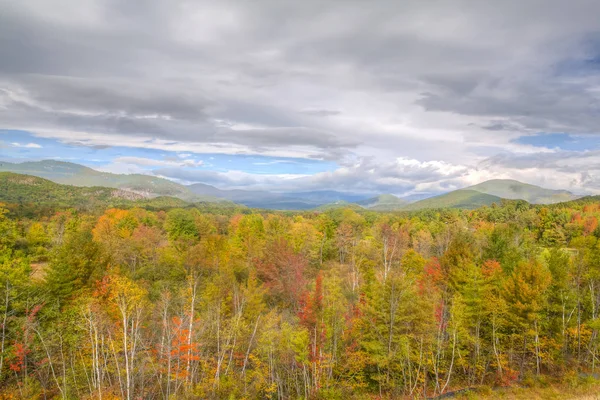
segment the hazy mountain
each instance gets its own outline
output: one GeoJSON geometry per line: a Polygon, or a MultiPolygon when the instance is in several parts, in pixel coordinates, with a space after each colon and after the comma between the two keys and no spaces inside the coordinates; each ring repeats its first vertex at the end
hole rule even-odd
{"type": "Polygon", "coordinates": [[[148,175],[138,174],[116,174],[97,171],[91,168],[74,163],[51,160],[18,163],[0,162],[0,171],[6,171],[40,177],[62,184],[84,187],[97,186],[122,189],[150,198],[161,196],[177,197],[186,201],[195,202],[199,201],[210,202],[230,201],[250,207],[289,210],[311,209],[321,205],[341,200],[352,202],[364,199],[364,196],[334,191],[324,191],[281,193],[251,190],[224,190],[210,185],[199,183],[187,186],[165,179],[148,175]]]}
{"type": "Polygon", "coordinates": [[[376,211],[390,211],[399,210],[405,207],[409,202],[396,196],[389,194],[385,194],[364,200],[358,201],[355,203],[365,208],[376,211]]]}
{"type": "Polygon", "coordinates": [[[313,208],[321,204],[289,196],[282,194],[265,191],[232,189],[232,190],[219,189],[210,185],[199,183],[187,186],[189,190],[196,194],[206,196],[212,196],[217,197],[250,207],[257,208],[264,208],[284,210],[296,210],[313,208]]]}
{"type": "Polygon", "coordinates": [[[490,205],[493,203],[500,203],[502,199],[500,197],[467,189],[461,189],[437,196],[418,201],[414,203],[409,204],[401,209],[409,211],[431,208],[453,208],[474,209],[486,205],[490,205]]]}
{"type": "Polygon", "coordinates": [[[435,193],[415,193],[417,194],[413,194],[405,196],[399,197],[399,198],[403,200],[407,203],[411,203],[428,198],[438,195],[435,193]]]}
{"type": "Polygon", "coordinates": [[[537,186],[520,182],[515,180],[503,179],[494,179],[466,188],[468,190],[474,190],[483,193],[507,199],[518,199],[525,200],[533,204],[549,204],[567,201],[582,197],[565,190],[555,190],[547,189],[537,186]]]}
{"type": "Polygon", "coordinates": [[[404,210],[415,210],[427,208],[458,208],[473,209],[485,205],[490,205],[493,203],[499,203],[502,199],[523,200],[533,204],[550,204],[572,200],[581,197],[565,190],[557,190],[547,189],[534,185],[523,183],[515,180],[501,179],[495,179],[486,181],[476,185],[437,196],[418,201],[401,208],[404,210]]]}
{"type": "Polygon", "coordinates": [[[217,198],[212,196],[200,196],[190,191],[187,187],[163,178],[140,174],[117,174],[102,172],[77,164],[52,160],[17,163],[0,162],[0,171],[5,171],[36,176],[50,180],[57,183],[83,187],[97,186],[123,189],[147,197],[170,196],[179,198],[188,201],[221,201],[217,198]]]}
{"type": "Polygon", "coordinates": [[[315,208],[316,211],[326,211],[330,210],[343,208],[344,209],[350,209],[359,210],[363,209],[363,207],[355,203],[351,203],[344,200],[339,200],[334,202],[321,205],[315,208]]]}
{"type": "Polygon", "coordinates": [[[229,201],[255,208],[287,210],[297,210],[314,209],[323,206],[327,208],[351,204],[375,211],[414,210],[418,209],[447,207],[456,208],[473,208],[494,203],[502,199],[522,199],[534,204],[549,204],[571,200],[579,197],[565,190],[553,190],[512,180],[495,179],[442,195],[421,199],[422,194],[401,198],[390,194],[386,194],[367,198],[363,195],[332,190],[326,190],[291,192],[275,192],[256,190],[222,189],[206,184],[198,183],[187,186],[165,179],[149,175],[137,174],[117,174],[102,172],[77,164],[52,160],[17,163],[0,162],[0,171],[7,171],[40,177],[58,183],[83,187],[98,186],[108,188],[116,188],[148,198],[163,196],[174,197],[191,202],[216,202],[229,201]]]}
{"type": "Polygon", "coordinates": [[[340,201],[349,202],[353,202],[364,199],[364,196],[354,194],[335,191],[321,191],[291,192],[279,193],[266,191],[231,189],[233,190],[220,189],[206,184],[198,183],[187,186],[193,193],[200,195],[217,197],[229,200],[249,207],[285,210],[295,210],[312,209],[319,206],[340,201]]]}
{"type": "Polygon", "coordinates": [[[283,194],[286,196],[304,200],[309,202],[321,204],[332,203],[339,201],[345,201],[351,203],[357,202],[365,199],[367,196],[360,194],[343,192],[332,190],[317,190],[315,191],[289,192],[283,194]]]}

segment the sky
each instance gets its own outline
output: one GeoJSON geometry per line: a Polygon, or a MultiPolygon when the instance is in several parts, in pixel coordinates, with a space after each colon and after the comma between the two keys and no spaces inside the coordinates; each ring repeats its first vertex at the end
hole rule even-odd
{"type": "Polygon", "coordinates": [[[187,184],[201,181],[222,188],[259,189],[278,191],[335,190],[357,193],[438,194],[496,178],[509,178],[556,189],[597,195],[600,190],[600,2],[589,0],[468,1],[308,0],[197,1],[167,0],[125,1],[111,0],[0,0],[0,159],[11,162],[51,159],[80,163],[102,171],[156,175],[187,184]]]}

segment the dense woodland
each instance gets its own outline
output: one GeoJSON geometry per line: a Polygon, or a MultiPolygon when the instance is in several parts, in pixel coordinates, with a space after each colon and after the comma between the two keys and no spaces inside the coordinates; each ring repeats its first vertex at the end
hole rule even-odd
{"type": "Polygon", "coordinates": [[[600,203],[596,198],[549,206],[533,206],[521,201],[473,210],[433,210],[414,213],[377,213],[335,208],[324,212],[283,213],[243,209],[145,208],[67,209],[3,204],[0,212],[0,398],[131,399],[183,399],[232,398],[262,399],[423,398],[467,387],[524,385],[544,379],[570,383],[594,374],[600,367],[600,203]]]}

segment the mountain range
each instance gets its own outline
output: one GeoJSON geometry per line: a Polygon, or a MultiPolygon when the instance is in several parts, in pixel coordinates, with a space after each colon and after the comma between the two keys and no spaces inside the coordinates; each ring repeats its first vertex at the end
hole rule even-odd
{"type": "Polygon", "coordinates": [[[195,194],[187,187],[163,178],[140,174],[116,174],[98,171],[88,167],[74,163],[51,160],[17,163],[0,162],[0,171],[37,176],[58,183],[75,186],[84,187],[96,186],[123,189],[140,195],[147,198],[166,196],[176,197],[186,201],[218,201],[218,198],[209,196],[204,197],[195,194]]]}
{"type": "Polygon", "coordinates": [[[416,201],[414,197],[401,198],[390,194],[386,194],[370,197],[359,194],[330,190],[278,193],[258,190],[222,189],[202,183],[184,185],[163,178],[140,174],[116,174],[98,171],[80,164],[51,160],[18,163],[0,162],[0,171],[36,176],[56,183],[81,187],[99,187],[119,189],[125,192],[131,192],[130,196],[149,199],[166,196],[173,197],[189,202],[235,203],[255,208],[287,210],[326,209],[349,206],[377,211],[410,211],[428,208],[461,208],[470,209],[499,202],[503,199],[521,199],[533,204],[549,204],[571,200],[581,197],[564,190],[553,190],[513,180],[501,179],[490,180],[476,185],[416,201]]]}

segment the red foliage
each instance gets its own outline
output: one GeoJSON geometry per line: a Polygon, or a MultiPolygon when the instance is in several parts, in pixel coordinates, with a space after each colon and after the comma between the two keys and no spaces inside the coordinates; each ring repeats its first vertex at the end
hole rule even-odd
{"type": "Polygon", "coordinates": [[[302,302],[302,307],[299,312],[299,316],[301,324],[306,327],[310,335],[309,352],[309,358],[311,362],[320,362],[321,356],[321,348],[326,336],[326,332],[325,325],[322,320],[323,308],[323,299],[322,276],[320,272],[316,277],[315,289],[312,295],[307,291],[304,295],[304,299],[302,302]]]}
{"type": "Polygon", "coordinates": [[[295,254],[292,248],[285,239],[278,239],[269,245],[267,249],[265,258],[256,262],[257,275],[265,284],[271,295],[278,297],[293,306],[298,306],[307,283],[304,274],[308,264],[307,260],[300,254],[295,254]]]}
{"type": "Polygon", "coordinates": [[[598,226],[598,219],[593,216],[589,216],[585,219],[584,226],[584,235],[587,235],[586,236],[591,234],[595,231],[598,226]]]}
{"type": "Polygon", "coordinates": [[[237,230],[241,220],[243,219],[243,215],[239,214],[235,214],[237,215],[232,216],[229,222],[230,228],[233,231],[237,230]]]}
{"type": "Polygon", "coordinates": [[[440,284],[444,281],[445,275],[441,265],[437,257],[432,257],[429,261],[424,267],[423,273],[418,281],[419,294],[422,296],[437,290],[440,284]]]}
{"type": "Polygon", "coordinates": [[[185,378],[188,374],[187,365],[189,361],[198,361],[200,357],[199,343],[192,341],[189,344],[188,339],[190,331],[186,327],[186,325],[182,319],[178,317],[173,317],[171,321],[171,326],[172,340],[169,350],[161,353],[158,347],[153,353],[157,355],[163,372],[167,372],[168,359],[171,359],[171,373],[174,377],[185,378]]]}
{"type": "Polygon", "coordinates": [[[26,362],[26,358],[30,351],[27,346],[23,343],[19,342],[15,342],[13,346],[14,356],[14,360],[9,366],[12,371],[19,372],[25,368],[26,362]]]}
{"type": "Polygon", "coordinates": [[[29,323],[33,323],[38,312],[40,311],[44,304],[43,303],[41,304],[36,305],[28,312],[27,317],[27,319],[29,323]]]}
{"type": "Polygon", "coordinates": [[[92,296],[102,298],[106,297],[109,293],[111,280],[109,275],[105,275],[101,280],[96,281],[95,285],[95,289],[92,296]]]}

